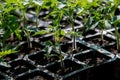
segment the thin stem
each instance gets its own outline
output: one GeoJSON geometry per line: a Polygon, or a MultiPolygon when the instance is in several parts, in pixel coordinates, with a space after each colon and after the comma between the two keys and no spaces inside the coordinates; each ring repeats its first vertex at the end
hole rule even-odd
{"type": "Polygon", "coordinates": [[[3,39],[2,44],[3,47],[2,48],[3,52],[5,49],[5,39],[3,39]]]}
{"type": "Polygon", "coordinates": [[[101,30],[101,40],[103,44],[104,39],[103,30],[101,30]]]}
{"type": "Polygon", "coordinates": [[[25,15],[25,11],[23,11],[23,30],[26,25],[26,20],[25,15]]]}
{"type": "Polygon", "coordinates": [[[39,29],[38,24],[38,19],[40,7],[38,5],[36,8],[36,28],[39,29]]]}
{"type": "Polygon", "coordinates": [[[59,55],[60,59],[60,64],[63,72],[65,70],[64,67],[65,69],[64,65],[63,58],[61,50],[60,41],[58,41],[59,48],[59,52],[60,56],[59,55]]]}
{"type": "Polygon", "coordinates": [[[62,40],[60,39],[61,37],[60,38],[61,30],[59,24],[61,22],[58,20],[59,23],[58,24],[58,29],[57,27],[59,35],[57,36],[58,38],[57,42],[59,47],[60,60],[62,62],[60,63],[63,73],[65,69],[64,70],[65,66],[64,65],[63,58],[61,48],[60,41],[62,40]]]}
{"type": "Polygon", "coordinates": [[[29,31],[26,30],[25,32],[26,32],[27,41],[28,45],[28,48],[32,48],[32,43],[30,41],[30,35],[29,31]]]}
{"type": "MultiPolygon", "coordinates": [[[[72,42],[73,51],[77,49],[76,41],[76,37],[73,33],[72,37],[73,43],[72,42]]],[[[75,32],[74,25],[74,21],[73,23],[74,19],[73,21],[71,17],[71,21],[72,31],[75,32]]]]}
{"type": "Polygon", "coordinates": [[[28,37],[29,48],[32,48],[32,44],[30,40],[30,34],[28,37]]]}
{"type": "Polygon", "coordinates": [[[73,43],[72,42],[73,50],[73,51],[77,49],[76,40],[76,36],[74,36],[72,37],[73,43]]]}
{"type": "Polygon", "coordinates": [[[38,19],[36,14],[36,27],[38,30],[38,19]]]}
{"type": "Polygon", "coordinates": [[[119,35],[116,24],[115,27],[115,32],[117,43],[117,50],[120,51],[120,42],[119,35]]]}
{"type": "Polygon", "coordinates": [[[27,40],[29,49],[30,48],[32,48],[32,45],[30,41],[30,37],[28,35],[27,40]]]}
{"type": "MultiPolygon", "coordinates": [[[[5,37],[3,37],[2,42],[2,47],[3,45],[2,49],[4,52],[5,48],[5,39],[6,41],[5,37]]],[[[4,13],[1,19],[2,26],[0,27],[3,27],[5,19],[5,16],[4,13]]]]}

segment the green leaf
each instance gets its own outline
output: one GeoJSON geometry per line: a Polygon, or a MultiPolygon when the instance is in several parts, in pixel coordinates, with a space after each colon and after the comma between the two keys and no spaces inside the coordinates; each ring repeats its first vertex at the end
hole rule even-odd
{"type": "Polygon", "coordinates": [[[22,30],[15,30],[15,34],[19,40],[22,40],[21,31],[22,30]]]}
{"type": "Polygon", "coordinates": [[[116,21],[117,20],[117,16],[115,16],[112,18],[112,22],[116,21]]]}
{"type": "Polygon", "coordinates": [[[100,20],[98,26],[99,28],[103,30],[104,29],[106,28],[104,20],[100,20]]]}
{"type": "Polygon", "coordinates": [[[60,35],[65,36],[65,31],[63,30],[62,29],[60,35]]]}
{"type": "Polygon", "coordinates": [[[66,33],[72,36],[79,36],[79,38],[82,34],[79,33],[74,31],[69,31],[66,33]]]}
{"type": "Polygon", "coordinates": [[[6,39],[10,36],[11,33],[10,30],[6,30],[4,34],[3,33],[3,38],[6,39]]]}
{"type": "Polygon", "coordinates": [[[116,25],[120,23],[120,17],[119,16],[115,16],[114,15],[112,24],[116,25]]]}
{"type": "Polygon", "coordinates": [[[111,28],[111,25],[109,21],[107,20],[105,20],[105,24],[106,28],[111,28]]]}
{"type": "Polygon", "coordinates": [[[1,58],[9,54],[10,54],[18,52],[19,51],[12,50],[14,49],[8,49],[10,50],[1,51],[0,54],[0,58],[1,58]]]}
{"type": "Polygon", "coordinates": [[[46,41],[45,44],[47,46],[52,46],[54,44],[50,41],[46,41]]]}
{"type": "Polygon", "coordinates": [[[31,36],[43,35],[49,33],[51,31],[44,30],[40,30],[42,31],[34,32],[36,33],[31,36]]]}
{"type": "Polygon", "coordinates": [[[48,51],[46,52],[50,53],[52,53],[50,52],[54,49],[53,48],[51,45],[49,48],[48,46],[48,51]]]}
{"type": "Polygon", "coordinates": [[[43,5],[43,1],[41,0],[33,0],[33,4],[34,3],[37,5],[42,6],[43,5]]]}
{"type": "Polygon", "coordinates": [[[66,5],[62,3],[61,2],[58,6],[58,9],[61,9],[65,7],[66,5]]]}
{"type": "Polygon", "coordinates": [[[45,43],[45,47],[46,46],[44,50],[48,53],[46,54],[50,54],[53,49],[53,43],[50,41],[46,41],[45,43]]]}
{"type": "Polygon", "coordinates": [[[91,25],[91,27],[87,30],[91,29],[94,29],[98,26],[99,22],[94,23],[96,24],[91,25]]]}
{"type": "Polygon", "coordinates": [[[48,61],[51,57],[58,56],[56,54],[44,54],[44,57],[48,59],[48,61]]]}

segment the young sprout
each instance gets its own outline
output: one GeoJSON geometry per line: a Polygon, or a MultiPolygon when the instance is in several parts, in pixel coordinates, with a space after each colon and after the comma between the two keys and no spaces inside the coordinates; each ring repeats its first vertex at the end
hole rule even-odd
{"type": "Polygon", "coordinates": [[[75,7],[74,2],[69,0],[67,4],[67,10],[69,11],[66,11],[68,16],[69,16],[71,28],[72,28],[72,33],[71,31],[73,43],[72,48],[73,46],[73,51],[77,49],[76,40],[76,36],[73,34],[75,34],[74,21],[75,20],[74,17],[74,11],[75,7]]]}
{"type": "MultiPolygon", "coordinates": [[[[118,26],[120,25],[120,19],[115,19],[112,24],[114,25],[115,31],[115,35],[117,43],[117,49],[119,53],[120,50],[120,38],[119,33],[117,27],[118,26]]],[[[115,15],[114,19],[116,17],[117,18],[115,15]]]]}
{"type": "Polygon", "coordinates": [[[32,30],[28,28],[24,28],[23,30],[27,38],[28,48],[32,48],[32,44],[30,38],[31,36],[30,35],[33,30],[32,30]]]}
{"type": "Polygon", "coordinates": [[[51,4],[53,4],[55,5],[52,5],[53,9],[53,11],[47,16],[53,16],[53,26],[51,26],[52,30],[53,30],[55,42],[56,50],[58,51],[59,55],[59,57],[62,69],[64,72],[64,65],[63,58],[62,54],[61,47],[60,43],[63,38],[64,38],[65,34],[64,30],[62,30],[60,26],[60,22],[63,18],[65,13],[64,8],[64,6],[59,6],[63,3],[61,3],[56,0],[56,1],[51,4]],[[55,4],[55,3],[56,3],[57,4],[55,4]]]}
{"type": "Polygon", "coordinates": [[[119,0],[114,0],[114,5],[112,5],[112,11],[111,12],[113,17],[113,21],[112,24],[114,25],[115,31],[115,35],[117,43],[117,49],[119,53],[120,50],[120,40],[119,33],[117,27],[120,23],[120,19],[117,19],[117,15],[116,17],[115,12],[117,8],[120,3],[119,0]]]}
{"type": "MultiPolygon", "coordinates": [[[[106,7],[109,5],[107,4],[103,6],[102,5],[100,1],[98,6],[97,4],[98,7],[94,9],[95,8],[91,8],[89,11],[89,15],[87,20],[85,24],[87,30],[91,29],[95,29],[97,26],[101,31],[101,40],[102,44],[104,40],[104,30],[108,28],[109,27],[111,27],[110,21],[111,19],[110,14],[111,16],[110,11],[110,7],[106,7]]],[[[93,7],[95,6],[90,6],[93,7]]]]}
{"type": "Polygon", "coordinates": [[[22,13],[21,19],[22,21],[21,29],[22,27],[22,29],[27,26],[27,25],[26,21],[27,23],[26,16],[26,12],[28,7],[29,7],[31,0],[30,1],[28,0],[17,0],[16,3],[18,5],[19,9],[22,13]]]}
{"type": "Polygon", "coordinates": [[[81,11],[76,14],[74,13],[80,9],[80,6],[79,6],[81,2],[82,1],[76,0],[73,1],[69,0],[66,2],[66,7],[65,12],[66,16],[70,17],[69,18],[69,22],[71,26],[72,30],[73,31],[69,31],[68,34],[70,34],[72,37],[72,42],[73,40],[72,47],[72,51],[78,50],[77,49],[76,37],[79,35],[75,30],[75,24],[74,26],[75,19],[77,16],[77,14],[81,14],[82,11],[81,11]]]}
{"type": "Polygon", "coordinates": [[[38,24],[38,20],[39,14],[43,4],[43,1],[41,0],[33,0],[34,5],[36,9],[35,8],[36,16],[36,28],[39,29],[38,24]]]}
{"type": "Polygon", "coordinates": [[[7,50],[4,48],[9,44],[5,44],[5,42],[10,36],[10,40],[14,40],[15,36],[14,38],[14,33],[17,37],[17,38],[21,39],[21,37],[19,33],[20,33],[19,30],[20,32],[19,27],[19,25],[17,17],[13,15],[11,15],[11,11],[12,12],[18,8],[15,4],[15,1],[13,0],[9,1],[11,0],[7,0],[5,4],[1,4],[1,14],[0,12],[1,16],[1,25],[0,23],[1,27],[0,27],[3,31],[3,33],[2,46],[3,50],[7,50]]]}
{"type": "Polygon", "coordinates": [[[46,54],[44,54],[45,58],[47,58],[48,62],[51,58],[51,57],[58,56],[55,54],[50,53],[52,52],[54,47],[51,41],[46,41],[45,43],[45,47],[46,46],[44,50],[45,50],[46,54]]]}
{"type": "Polygon", "coordinates": [[[10,64],[9,64],[3,60],[3,57],[7,56],[7,55],[16,53],[19,52],[13,49],[9,49],[9,50],[0,51],[0,65],[6,67],[11,67],[10,64]]]}
{"type": "Polygon", "coordinates": [[[8,49],[10,50],[1,51],[0,54],[0,58],[3,58],[5,56],[11,54],[19,52],[13,49],[8,49]]]}
{"type": "MultiPolygon", "coordinates": [[[[60,62],[61,60],[61,66],[63,72],[64,70],[65,65],[64,67],[64,65],[62,51],[61,52],[61,47],[60,43],[63,38],[64,38],[65,34],[64,30],[62,30],[60,26],[60,22],[63,18],[65,13],[64,10],[64,6],[61,7],[59,6],[55,9],[55,18],[53,22],[53,24],[55,27],[55,32],[54,32],[56,44],[58,46],[56,48],[59,48],[57,49],[59,54],[61,54],[59,56],[60,62]]],[[[60,5],[62,4],[58,4],[60,5]]]]}

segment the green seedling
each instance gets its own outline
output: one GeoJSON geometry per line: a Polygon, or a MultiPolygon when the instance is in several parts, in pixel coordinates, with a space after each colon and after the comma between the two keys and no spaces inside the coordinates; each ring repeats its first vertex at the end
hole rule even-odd
{"type": "Polygon", "coordinates": [[[118,26],[120,25],[120,19],[117,19],[116,15],[114,18],[115,19],[112,24],[114,25],[115,30],[115,34],[117,45],[117,49],[119,53],[120,50],[120,40],[119,33],[117,27],[118,26]]]}
{"type": "Polygon", "coordinates": [[[45,46],[46,46],[44,50],[45,50],[46,54],[44,54],[44,56],[48,61],[52,58],[50,57],[58,56],[56,54],[52,54],[53,49],[54,47],[52,43],[53,42],[48,41],[46,43],[45,41],[45,46]]]}
{"type": "MultiPolygon", "coordinates": [[[[110,22],[111,18],[111,10],[110,12],[111,8],[110,6],[108,8],[108,4],[109,5],[111,5],[107,3],[107,4],[103,6],[101,1],[100,3],[99,1],[99,4],[95,7],[97,8],[91,8],[89,11],[90,14],[89,15],[87,20],[85,24],[86,31],[90,29],[95,29],[97,26],[101,31],[101,42],[103,43],[104,39],[104,35],[103,34],[105,33],[103,33],[105,29],[112,27],[111,26],[110,22]]],[[[89,7],[93,7],[95,6],[91,6],[89,7]]]]}
{"type": "Polygon", "coordinates": [[[113,24],[115,29],[115,33],[117,44],[117,49],[119,53],[120,50],[120,40],[119,33],[117,29],[117,27],[120,23],[120,19],[117,19],[117,15],[116,17],[115,12],[117,8],[120,3],[119,0],[114,0],[114,4],[112,8],[113,9],[112,12],[112,16],[114,16],[113,19],[113,23],[111,24],[113,24]]]}
{"type": "Polygon", "coordinates": [[[27,23],[26,16],[26,12],[28,7],[30,6],[31,0],[17,0],[16,3],[16,4],[19,8],[18,9],[22,14],[21,18],[22,22],[21,28],[24,29],[24,27],[28,26],[27,25],[26,21],[27,23]]]}
{"type": "Polygon", "coordinates": [[[60,6],[62,3],[59,2],[58,1],[55,1],[55,3],[52,3],[52,4],[55,4],[54,6],[52,5],[53,9],[53,11],[46,17],[53,16],[53,26],[50,27],[50,30],[52,28],[52,30],[54,34],[55,46],[57,51],[58,51],[59,54],[60,54],[59,57],[61,63],[62,70],[64,71],[64,62],[63,62],[63,56],[62,56],[61,45],[60,45],[61,40],[64,38],[65,35],[65,32],[61,29],[61,27],[60,27],[60,22],[63,19],[65,13],[64,13],[64,6],[62,6],[62,7],[60,6]],[[56,3],[56,4],[55,4],[56,3]]]}
{"type": "Polygon", "coordinates": [[[1,4],[1,14],[0,12],[1,22],[0,20],[1,24],[0,23],[1,27],[0,27],[3,32],[2,47],[3,49],[1,50],[5,50],[5,46],[8,44],[5,44],[5,40],[7,40],[10,36],[11,40],[14,40],[15,36],[14,38],[14,33],[16,35],[18,39],[21,39],[20,32],[19,27],[20,29],[19,25],[18,20],[15,16],[10,14],[10,13],[19,7],[16,6],[12,4],[15,4],[15,1],[11,0],[12,1],[9,0],[5,2],[7,3],[5,4],[1,4]]]}
{"type": "Polygon", "coordinates": [[[75,19],[77,16],[78,13],[79,15],[83,12],[81,10],[80,12],[81,6],[80,5],[82,1],[76,0],[73,1],[69,0],[66,2],[65,14],[67,14],[65,15],[69,17],[69,22],[71,26],[72,30],[73,31],[69,31],[68,34],[70,34],[72,37],[72,42],[73,40],[72,48],[73,46],[72,51],[73,51],[77,50],[76,37],[80,35],[75,31],[75,24],[74,26],[75,19]],[[74,13],[77,12],[77,14],[74,13]]]}
{"type": "Polygon", "coordinates": [[[32,44],[30,40],[30,39],[31,35],[30,37],[31,32],[32,32],[34,31],[28,28],[24,28],[23,31],[25,34],[27,38],[28,48],[32,48],[32,44]]]}
{"type": "Polygon", "coordinates": [[[43,0],[33,0],[33,6],[35,6],[36,10],[35,8],[36,16],[36,28],[39,29],[38,26],[38,19],[40,11],[42,8],[43,4],[43,0]]]}

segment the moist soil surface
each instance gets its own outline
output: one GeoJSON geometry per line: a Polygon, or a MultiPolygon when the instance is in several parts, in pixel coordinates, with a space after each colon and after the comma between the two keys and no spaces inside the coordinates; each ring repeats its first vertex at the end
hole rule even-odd
{"type": "Polygon", "coordinates": [[[72,72],[76,70],[80,69],[84,66],[82,66],[76,63],[69,60],[64,62],[64,66],[60,66],[62,65],[59,63],[57,63],[51,66],[47,67],[48,70],[56,74],[62,75],[62,76],[72,72]]]}
{"type": "Polygon", "coordinates": [[[72,43],[66,43],[66,44],[61,46],[61,50],[66,53],[71,54],[73,54],[84,51],[89,49],[89,48],[77,42],[77,49],[75,50],[73,50],[72,43]]]}
{"type": "Polygon", "coordinates": [[[34,76],[36,77],[25,79],[28,80],[48,80],[46,79],[41,76],[34,76]]]}
{"type": "Polygon", "coordinates": [[[120,52],[120,51],[117,50],[117,44],[112,45],[103,47],[104,49],[114,54],[116,54],[120,52]]]}
{"type": "Polygon", "coordinates": [[[55,55],[49,58],[45,57],[46,52],[41,52],[36,54],[30,55],[28,58],[33,61],[34,61],[36,65],[42,65],[42,66],[55,61],[58,60],[59,60],[58,54],[54,52],[50,53],[52,54],[55,55]]]}
{"type": "Polygon", "coordinates": [[[111,41],[113,40],[104,36],[104,40],[102,40],[100,36],[96,36],[98,37],[93,37],[82,39],[91,44],[94,44],[98,46],[103,46],[108,45],[113,42],[115,41],[111,41]]]}
{"type": "Polygon", "coordinates": [[[90,51],[90,52],[82,54],[76,55],[75,58],[82,62],[83,62],[90,66],[94,66],[106,61],[107,60],[111,59],[107,56],[101,53],[97,52],[90,51]]]}
{"type": "Polygon", "coordinates": [[[25,43],[21,45],[18,49],[19,51],[20,49],[19,53],[23,55],[29,54],[35,52],[36,52],[41,50],[45,47],[40,44],[35,42],[31,42],[31,45],[33,46],[29,47],[28,48],[28,43],[25,43]]]}
{"type": "Polygon", "coordinates": [[[14,61],[9,64],[12,66],[9,70],[4,71],[6,72],[5,73],[9,74],[10,76],[14,76],[15,78],[15,76],[30,70],[34,69],[35,67],[27,62],[23,60],[16,60],[18,61],[14,61]]]}

